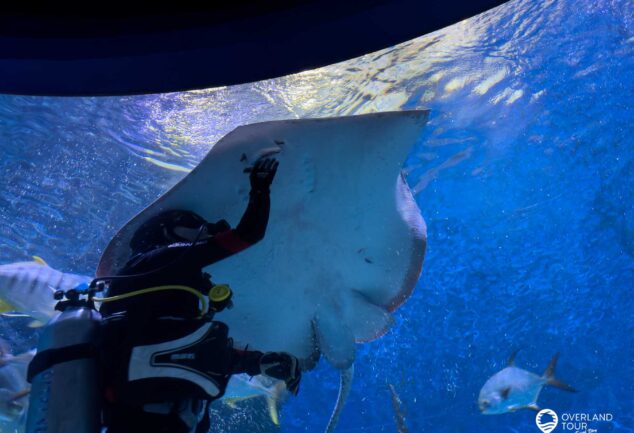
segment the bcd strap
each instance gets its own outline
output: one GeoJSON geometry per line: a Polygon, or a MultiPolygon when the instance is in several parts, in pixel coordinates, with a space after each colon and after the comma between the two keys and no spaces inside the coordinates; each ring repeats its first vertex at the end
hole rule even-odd
{"type": "Polygon", "coordinates": [[[73,345],[55,349],[48,349],[37,353],[28,366],[27,376],[27,380],[30,384],[34,377],[44,371],[58,364],[81,359],[95,358],[99,355],[97,349],[92,343],[83,343],[81,344],[73,345]]]}

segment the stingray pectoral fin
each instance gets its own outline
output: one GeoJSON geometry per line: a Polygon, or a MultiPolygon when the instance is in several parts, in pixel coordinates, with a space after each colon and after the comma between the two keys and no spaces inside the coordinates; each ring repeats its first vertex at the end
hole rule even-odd
{"type": "Polygon", "coordinates": [[[346,293],[347,294],[344,311],[345,322],[347,323],[353,334],[356,342],[366,342],[371,341],[383,335],[392,325],[394,320],[390,313],[384,308],[376,305],[360,292],[355,290],[351,290],[346,293]]]}
{"type": "Polygon", "coordinates": [[[526,408],[539,412],[541,410],[539,406],[536,405],[538,404],[533,403],[528,405],[527,404],[526,408]]]}
{"type": "Polygon", "coordinates": [[[354,374],[354,365],[350,365],[350,367],[340,371],[340,385],[336,403],[324,433],[332,433],[335,428],[351,389],[351,386],[354,374]]]}

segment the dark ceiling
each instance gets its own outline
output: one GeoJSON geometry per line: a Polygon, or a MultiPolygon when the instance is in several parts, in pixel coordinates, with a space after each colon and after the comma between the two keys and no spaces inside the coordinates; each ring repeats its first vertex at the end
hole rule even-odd
{"type": "Polygon", "coordinates": [[[152,10],[74,9],[51,8],[34,11],[16,8],[0,10],[0,93],[69,96],[155,93],[195,89],[249,82],[281,76],[342,61],[397,44],[444,27],[504,3],[499,0],[452,0],[438,1],[422,0],[310,1],[240,1],[198,7],[154,6],[152,10]]]}

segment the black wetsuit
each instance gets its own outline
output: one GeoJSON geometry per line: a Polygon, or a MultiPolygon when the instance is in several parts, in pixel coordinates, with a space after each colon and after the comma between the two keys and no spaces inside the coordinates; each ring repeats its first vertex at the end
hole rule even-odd
{"type": "MultiPolygon", "coordinates": [[[[166,291],[139,296],[103,304],[100,310],[105,319],[104,333],[105,371],[105,421],[109,433],[136,432],[170,433],[187,432],[192,428],[183,419],[183,406],[192,406],[189,411],[204,410],[211,399],[199,396],[192,398],[178,397],[179,392],[188,395],[181,383],[175,383],[175,389],[148,381],[149,386],[136,392],[126,384],[130,347],[164,341],[170,337],[176,338],[201,323],[193,318],[199,315],[199,299],[188,292],[166,291]],[[167,413],[148,412],[148,403],[158,403],[165,397],[172,407],[167,413]]],[[[196,243],[180,243],[158,248],[133,257],[118,274],[125,275],[145,274],[139,276],[112,280],[107,295],[112,296],[150,287],[170,285],[182,285],[194,288],[206,295],[212,285],[208,276],[201,269],[245,249],[262,239],[268,222],[270,203],[268,190],[252,191],[248,206],[238,226],[196,243]]],[[[214,331],[218,336],[211,347],[206,367],[216,369],[221,397],[230,375],[239,373],[258,374],[261,352],[235,350],[228,338],[226,325],[212,321],[214,331]]],[[[196,431],[208,431],[209,423],[206,412],[196,431]]]]}

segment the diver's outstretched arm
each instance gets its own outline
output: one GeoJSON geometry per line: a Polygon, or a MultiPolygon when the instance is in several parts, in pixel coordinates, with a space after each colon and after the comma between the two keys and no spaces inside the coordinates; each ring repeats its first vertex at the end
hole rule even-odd
{"type": "Polygon", "coordinates": [[[243,250],[263,239],[268,224],[270,208],[270,186],[277,171],[278,163],[274,158],[259,159],[254,165],[250,172],[251,191],[248,206],[239,223],[235,229],[231,229],[226,225],[227,229],[218,233],[211,237],[197,242],[194,246],[189,243],[177,243],[156,250],[144,255],[144,260],[153,262],[159,265],[182,259],[186,260],[195,266],[204,267],[219,261],[243,250]]]}
{"type": "Polygon", "coordinates": [[[194,246],[190,256],[199,261],[201,266],[205,266],[211,264],[243,250],[263,239],[268,224],[270,208],[270,186],[277,171],[278,163],[274,158],[258,159],[250,173],[251,192],[249,202],[246,210],[236,228],[220,232],[208,240],[194,246]]]}
{"type": "Polygon", "coordinates": [[[235,230],[237,235],[244,241],[253,244],[263,239],[268,223],[270,208],[270,186],[275,176],[279,163],[273,158],[268,158],[264,159],[259,159],[254,165],[250,173],[250,179],[251,187],[249,203],[245,212],[240,222],[235,230]]]}

